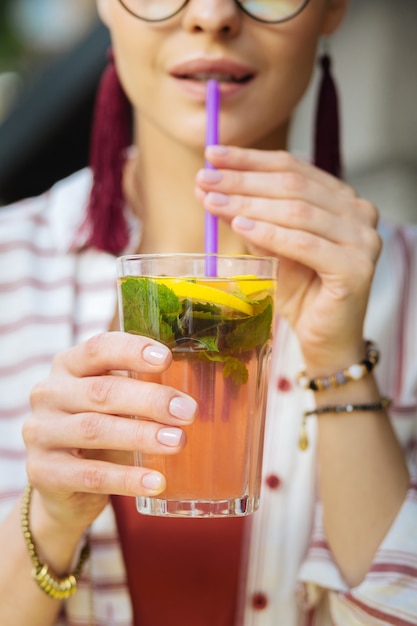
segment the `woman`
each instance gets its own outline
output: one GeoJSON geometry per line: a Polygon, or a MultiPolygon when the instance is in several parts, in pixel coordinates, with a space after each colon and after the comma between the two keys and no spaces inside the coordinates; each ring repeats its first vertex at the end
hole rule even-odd
{"type": "Polygon", "coordinates": [[[185,443],[182,426],[193,422],[199,410],[194,400],[175,390],[118,376],[118,370],[159,371],[170,366],[170,352],[156,342],[116,332],[117,322],[113,254],[99,249],[84,214],[93,181],[87,170],[58,185],[46,196],[3,211],[2,220],[4,350],[2,459],[0,617],[1,625],[121,624],[286,624],[417,624],[415,563],[417,559],[415,473],[403,450],[410,450],[416,419],[416,333],[411,311],[416,269],[416,232],[386,226],[377,234],[377,210],[342,181],[285,151],[291,114],[309,82],[320,37],[332,34],[342,19],[348,0],[279,1],[246,4],[228,0],[191,0],[181,7],[172,0],[154,4],[138,0],[98,0],[100,15],[110,29],[117,72],[134,111],[134,146],[123,170],[123,193],[129,208],[126,252],[202,251],[204,208],[220,218],[220,252],[261,252],[280,257],[279,313],[265,446],[265,478],[260,511],[248,520],[160,520],[137,515],[132,504],[134,496],[161,493],[166,482],[162,474],[131,466],[131,448],[176,454],[185,443]],[[222,97],[220,128],[222,147],[208,149],[205,156],[216,169],[203,169],[205,80],[215,77],[220,82],[222,97]],[[31,574],[32,564],[47,565],[52,581],[76,573],[77,591],[63,602],[44,592],[31,574]],[[366,360],[359,374],[327,389],[325,379],[366,360]],[[319,414],[308,423],[309,448],[301,452],[297,442],[305,411],[319,414]],[[383,396],[391,396],[398,437],[392,428],[383,396]],[[302,368],[312,383],[307,391],[294,381],[302,368]],[[375,349],[363,340],[369,336],[382,351],[378,368],[375,349]],[[91,556],[82,550],[90,526],[91,556]],[[20,520],[21,510],[29,539],[24,540],[20,520]],[[141,414],[148,420],[120,419],[141,414]]]}

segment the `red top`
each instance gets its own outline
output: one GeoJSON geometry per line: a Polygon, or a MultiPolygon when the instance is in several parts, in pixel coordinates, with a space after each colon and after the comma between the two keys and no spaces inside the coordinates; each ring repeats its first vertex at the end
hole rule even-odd
{"type": "Polygon", "coordinates": [[[136,510],[134,498],[113,496],[112,501],[119,531],[133,606],[135,626],[183,626],[191,624],[195,626],[232,626],[235,622],[238,584],[240,576],[241,556],[245,517],[204,519],[163,518],[139,514],[136,510]]]}

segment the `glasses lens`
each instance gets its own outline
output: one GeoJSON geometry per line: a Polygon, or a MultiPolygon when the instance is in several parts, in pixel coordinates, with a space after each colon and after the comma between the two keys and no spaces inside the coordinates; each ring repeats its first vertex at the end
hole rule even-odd
{"type": "Polygon", "coordinates": [[[244,11],[256,19],[262,21],[271,23],[276,22],[282,22],[296,16],[307,4],[310,0],[238,0],[239,3],[244,11]]]}
{"type": "Polygon", "coordinates": [[[178,12],[186,4],[187,0],[120,0],[121,4],[130,12],[134,15],[142,19],[149,21],[160,21],[169,18],[178,12]]]}

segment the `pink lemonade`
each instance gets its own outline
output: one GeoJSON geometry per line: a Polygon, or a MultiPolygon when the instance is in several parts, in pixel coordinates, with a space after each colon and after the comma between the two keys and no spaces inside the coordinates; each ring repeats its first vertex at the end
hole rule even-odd
{"type": "Polygon", "coordinates": [[[224,379],[222,363],[203,361],[191,354],[174,354],[174,360],[169,369],[160,376],[146,377],[149,380],[171,386],[192,395],[199,403],[199,414],[193,425],[184,428],[187,436],[187,443],[182,451],[174,455],[156,455],[138,454],[138,461],[141,466],[158,470],[166,476],[167,488],[160,496],[170,500],[221,501],[259,494],[259,475],[256,460],[262,452],[264,415],[266,394],[264,389],[268,359],[264,357],[264,351],[258,355],[253,351],[246,363],[248,370],[248,383],[237,385],[229,378],[224,379]]]}
{"type": "Polygon", "coordinates": [[[178,454],[152,455],[135,452],[135,459],[138,465],[159,471],[166,476],[166,490],[156,497],[137,498],[138,511],[148,514],[174,516],[202,516],[245,515],[257,509],[259,503],[262,451],[273,321],[273,304],[277,278],[273,273],[264,278],[254,274],[223,277],[175,277],[163,275],[124,275],[119,279],[120,313],[123,330],[157,339],[171,348],[174,359],[168,370],[157,376],[130,374],[141,379],[163,384],[187,393],[195,398],[199,406],[199,413],[194,423],[184,428],[187,438],[185,446],[178,454]]]}

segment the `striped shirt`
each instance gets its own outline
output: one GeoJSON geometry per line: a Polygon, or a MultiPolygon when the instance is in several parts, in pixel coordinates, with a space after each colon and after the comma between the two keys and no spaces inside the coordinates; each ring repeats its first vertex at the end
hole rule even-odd
{"type": "MultiPolygon", "coordinates": [[[[334,562],[323,531],[316,482],[316,423],[312,418],[308,425],[311,444],[307,451],[298,451],[298,439],[303,411],[313,406],[313,395],[293,383],[303,363],[297,339],[283,320],[278,322],[270,386],[264,457],[264,478],[260,510],[253,516],[245,547],[247,576],[242,580],[240,625],[249,626],[341,626],[391,624],[401,626],[417,625],[417,362],[417,228],[383,224],[380,230],[385,244],[377,269],[366,320],[366,335],[378,343],[382,355],[376,374],[382,393],[394,399],[391,412],[394,428],[408,456],[411,478],[408,496],[376,554],[366,577],[358,587],[349,589],[334,562]]],[[[55,185],[47,194],[0,210],[0,519],[4,518],[16,502],[26,482],[25,451],[20,430],[29,413],[29,393],[34,384],[48,375],[53,355],[108,329],[116,306],[116,280],[114,256],[85,248],[84,215],[91,183],[90,171],[84,170],[55,185]]],[[[109,505],[92,526],[92,553],[76,594],[65,603],[59,626],[88,625],[92,606],[96,626],[132,626],[132,611],[113,510],[109,505]]],[[[135,249],[140,235],[140,224],[130,217],[131,249],[135,249]]]]}

